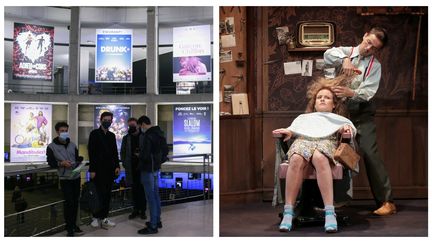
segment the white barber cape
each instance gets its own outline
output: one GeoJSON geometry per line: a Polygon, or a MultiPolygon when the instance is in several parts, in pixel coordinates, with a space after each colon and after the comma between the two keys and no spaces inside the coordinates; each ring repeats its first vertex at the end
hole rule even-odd
{"type": "Polygon", "coordinates": [[[345,125],[351,126],[353,132],[351,137],[355,137],[357,131],[355,127],[352,122],[348,119],[342,116],[329,112],[315,112],[303,114],[298,116],[287,129],[294,133],[294,135],[298,136],[302,136],[314,138],[321,138],[330,136],[336,132],[345,125]]]}

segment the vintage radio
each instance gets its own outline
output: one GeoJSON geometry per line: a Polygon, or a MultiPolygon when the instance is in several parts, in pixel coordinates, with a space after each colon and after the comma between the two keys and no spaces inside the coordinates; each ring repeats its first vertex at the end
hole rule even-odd
{"type": "Polygon", "coordinates": [[[318,22],[315,21],[311,22],[303,22],[298,24],[298,43],[303,46],[308,47],[324,47],[332,45],[334,42],[335,37],[334,30],[334,24],[329,22],[318,22]]]}

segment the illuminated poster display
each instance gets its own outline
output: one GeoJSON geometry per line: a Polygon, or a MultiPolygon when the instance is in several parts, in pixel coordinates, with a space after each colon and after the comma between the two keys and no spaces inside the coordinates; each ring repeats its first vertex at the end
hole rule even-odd
{"type": "Polygon", "coordinates": [[[13,79],[28,80],[35,80],[50,81],[52,80],[53,60],[54,27],[18,23],[14,23],[13,63],[13,79]]]}
{"type": "Polygon", "coordinates": [[[95,70],[95,82],[116,83],[132,83],[132,31],[131,29],[96,29],[96,40],[95,70]]]}
{"type": "Polygon", "coordinates": [[[109,130],[115,134],[118,151],[120,151],[122,139],[128,132],[128,127],[127,120],[129,119],[131,112],[131,106],[123,105],[96,105],[94,112],[94,127],[99,129],[100,125],[100,115],[104,112],[108,111],[114,114],[113,120],[109,130]]]}
{"type": "Polygon", "coordinates": [[[52,140],[51,128],[52,126],[52,105],[42,104],[11,104],[11,122],[10,139],[11,143],[10,152],[10,156],[11,162],[33,162],[46,161],[46,149],[48,145],[52,140]]]}
{"type": "MultiPolygon", "coordinates": [[[[212,134],[211,111],[211,105],[207,104],[192,104],[188,105],[174,105],[173,120],[173,155],[182,155],[195,154],[212,153],[212,134]]],[[[178,159],[174,159],[177,160],[196,161],[203,162],[203,157],[190,157],[192,158],[178,159]]]]}
{"type": "Polygon", "coordinates": [[[202,25],[200,26],[190,26],[173,28],[173,82],[194,81],[211,81],[211,48],[210,25],[202,25]]]}

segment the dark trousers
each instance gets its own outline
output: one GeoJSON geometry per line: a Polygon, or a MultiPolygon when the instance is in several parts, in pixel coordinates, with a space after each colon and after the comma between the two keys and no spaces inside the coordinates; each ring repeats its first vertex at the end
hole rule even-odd
{"type": "Polygon", "coordinates": [[[66,230],[69,231],[73,231],[76,223],[79,202],[80,192],[80,178],[76,178],[78,179],[70,180],[60,180],[61,189],[63,194],[64,202],[64,218],[66,225],[66,230]]]}
{"type": "Polygon", "coordinates": [[[109,213],[110,207],[111,194],[113,182],[114,178],[104,177],[97,177],[97,172],[94,180],[98,194],[99,200],[101,204],[101,210],[93,215],[94,218],[103,219],[107,218],[109,213]]]}
{"type": "Polygon", "coordinates": [[[140,171],[136,171],[138,172],[134,172],[132,177],[133,181],[132,188],[132,197],[133,201],[134,211],[139,211],[143,214],[144,214],[146,210],[147,202],[145,195],[145,191],[140,179],[140,171]]]}
{"type": "Polygon", "coordinates": [[[377,206],[381,206],[383,202],[389,201],[393,201],[391,183],[387,172],[384,166],[384,163],[378,151],[378,148],[376,140],[376,126],[374,122],[375,108],[373,104],[369,102],[365,102],[350,107],[351,119],[358,131],[356,138],[358,144],[362,152],[366,171],[371,190],[377,206]]]}
{"type": "Polygon", "coordinates": [[[24,213],[19,213],[21,214],[17,214],[16,217],[17,223],[20,224],[24,223],[25,217],[24,213]]]}

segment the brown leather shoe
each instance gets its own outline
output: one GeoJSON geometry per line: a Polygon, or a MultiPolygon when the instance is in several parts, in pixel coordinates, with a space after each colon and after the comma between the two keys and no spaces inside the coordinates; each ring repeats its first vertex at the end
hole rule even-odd
{"type": "Polygon", "coordinates": [[[397,212],[395,204],[391,202],[384,202],[381,207],[373,212],[373,214],[381,216],[386,216],[394,214],[397,212]]]}

